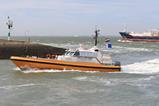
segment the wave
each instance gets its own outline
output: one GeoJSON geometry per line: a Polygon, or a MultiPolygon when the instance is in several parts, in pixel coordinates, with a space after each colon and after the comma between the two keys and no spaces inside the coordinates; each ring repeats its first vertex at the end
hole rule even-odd
{"type": "Polygon", "coordinates": [[[30,70],[20,71],[26,74],[29,73],[51,73],[64,72],[70,72],[72,70],[54,70],[50,69],[42,70],[32,69],[28,69],[30,70]]]}
{"type": "Polygon", "coordinates": [[[153,49],[145,48],[129,47],[124,47],[118,46],[114,46],[112,49],[102,48],[102,51],[106,53],[118,54],[122,54],[126,53],[127,55],[127,53],[138,52],[150,52],[155,51],[153,49]]]}
{"type": "Polygon", "coordinates": [[[16,67],[12,70],[20,71],[20,68],[18,67],[16,67]]]}
{"type": "Polygon", "coordinates": [[[29,83],[27,84],[14,85],[2,86],[0,86],[0,89],[11,89],[15,88],[28,87],[38,85],[38,84],[29,83]]]}
{"type": "Polygon", "coordinates": [[[136,62],[136,63],[123,66],[122,67],[123,72],[128,73],[144,74],[150,74],[159,73],[159,59],[152,59],[154,60],[150,60],[141,62],[136,62]]]}
{"type": "Polygon", "coordinates": [[[62,72],[60,73],[65,72],[78,72],[91,73],[98,73],[98,71],[87,71],[73,70],[60,70],[46,69],[42,70],[38,69],[30,69],[23,71],[22,71],[18,68],[13,69],[19,71],[20,71],[27,74],[28,73],[58,73],[62,72]]]}
{"type": "Polygon", "coordinates": [[[106,77],[100,76],[102,77],[94,76],[80,76],[72,78],[74,80],[85,82],[88,82],[100,84],[103,86],[116,86],[120,85],[119,86],[123,84],[125,84],[137,87],[150,86],[151,83],[149,83],[153,80],[159,79],[158,78],[158,76],[150,75],[142,77],[137,77],[133,76],[129,77],[125,76],[127,77],[122,76],[124,75],[122,74],[123,75],[119,74],[118,73],[118,77],[106,77]]]}
{"type": "Polygon", "coordinates": [[[110,86],[114,85],[114,81],[113,83],[114,80],[100,77],[94,76],[82,76],[73,78],[75,80],[82,81],[86,81],[90,82],[99,83],[103,85],[109,85],[107,86],[111,85],[110,86]]]}
{"type": "Polygon", "coordinates": [[[152,51],[153,49],[148,48],[144,48],[140,47],[142,48],[136,47],[128,47],[118,46],[114,46],[115,49],[119,49],[123,50],[123,49],[131,51],[152,51]]]}
{"type": "MultiPolygon", "coordinates": [[[[81,44],[83,47],[83,45],[87,48],[91,47],[90,46],[89,43],[88,45],[79,43],[74,44],[73,42],[68,42],[70,43],[63,43],[59,44],[55,43],[42,43],[42,44],[50,46],[54,46],[59,47],[70,49],[71,48],[79,48],[81,44]]],[[[86,42],[88,43],[90,42],[86,42]]]]}

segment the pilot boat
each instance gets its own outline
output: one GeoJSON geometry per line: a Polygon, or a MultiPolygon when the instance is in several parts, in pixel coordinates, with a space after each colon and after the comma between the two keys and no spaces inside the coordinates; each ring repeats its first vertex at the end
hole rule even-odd
{"type": "Polygon", "coordinates": [[[105,54],[97,48],[97,43],[98,31],[94,31],[96,32],[95,41],[95,46],[89,49],[86,49],[81,46],[79,48],[72,50],[71,49],[67,50],[65,54],[63,55],[58,55],[52,56],[55,58],[47,58],[29,57],[21,57],[13,56],[11,57],[11,61],[18,67],[22,70],[34,69],[43,70],[49,69],[58,70],[84,71],[91,71],[110,72],[117,72],[121,71],[121,69],[120,62],[112,62],[112,59],[110,55],[109,54],[105,54]]]}

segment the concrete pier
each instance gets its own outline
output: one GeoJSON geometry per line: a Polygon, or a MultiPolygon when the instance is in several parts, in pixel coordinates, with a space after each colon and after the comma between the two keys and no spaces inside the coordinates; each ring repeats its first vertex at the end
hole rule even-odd
{"type": "Polygon", "coordinates": [[[0,39],[0,59],[8,59],[12,56],[30,56],[45,57],[52,55],[56,55],[56,54],[60,55],[65,53],[65,49],[63,48],[61,48],[50,46],[37,43],[35,43],[24,41],[8,40],[0,39]]]}

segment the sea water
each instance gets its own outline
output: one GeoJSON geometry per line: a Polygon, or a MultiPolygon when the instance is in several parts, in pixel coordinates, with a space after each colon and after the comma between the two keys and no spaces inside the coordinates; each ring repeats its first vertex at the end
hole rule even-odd
{"type": "MultiPolygon", "coordinates": [[[[158,106],[159,104],[159,43],[133,43],[135,42],[123,43],[117,42],[118,38],[116,37],[111,37],[112,49],[105,48],[105,43],[102,37],[98,39],[99,45],[97,46],[105,52],[103,53],[110,53],[112,56],[114,61],[120,61],[122,66],[122,71],[115,73],[89,72],[75,72],[71,70],[66,70],[62,71],[58,70],[46,70],[42,71],[38,70],[29,70],[25,72],[21,72],[10,60],[0,60],[0,106],[158,106]]],[[[49,45],[67,48],[77,48],[81,44],[87,48],[92,47],[94,44],[92,37],[31,37],[31,41],[38,42],[49,45]]],[[[17,37],[16,39],[25,39],[25,37],[17,37]]]]}

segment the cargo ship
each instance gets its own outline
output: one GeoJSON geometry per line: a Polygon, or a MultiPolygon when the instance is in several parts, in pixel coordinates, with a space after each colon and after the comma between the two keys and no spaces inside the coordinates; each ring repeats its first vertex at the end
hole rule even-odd
{"type": "Polygon", "coordinates": [[[124,42],[138,41],[141,42],[139,41],[144,42],[159,42],[159,30],[151,30],[151,31],[139,33],[134,32],[130,32],[122,31],[124,32],[119,32],[122,37],[122,39],[117,41],[124,42]]]}

